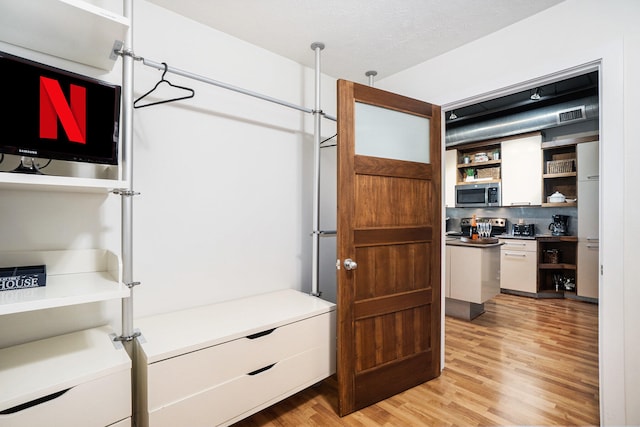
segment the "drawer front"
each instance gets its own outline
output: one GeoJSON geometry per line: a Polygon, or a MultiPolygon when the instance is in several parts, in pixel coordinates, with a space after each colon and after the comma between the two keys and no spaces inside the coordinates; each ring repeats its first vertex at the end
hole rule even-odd
{"type": "Polygon", "coordinates": [[[279,362],[268,369],[253,375],[244,375],[167,406],[158,409],[149,413],[149,425],[155,427],[196,426],[214,426],[231,424],[299,391],[329,376],[332,372],[326,347],[312,349],[279,362]]]}
{"type": "Polygon", "coordinates": [[[518,251],[537,251],[537,241],[533,240],[504,239],[499,239],[500,243],[505,243],[501,246],[501,250],[518,251]]]}
{"type": "Polygon", "coordinates": [[[577,248],[577,295],[595,299],[599,298],[599,275],[600,271],[599,264],[599,244],[590,242],[579,242],[577,248]]]}
{"type": "Polygon", "coordinates": [[[127,419],[131,416],[131,371],[128,369],[75,386],[59,396],[19,411],[9,414],[0,415],[0,427],[50,426],[54,425],[59,426],[103,427],[127,419]]]}
{"type": "Polygon", "coordinates": [[[500,288],[522,291],[532,293],[537,292],[537,253],[535,252],[512,250],[505,250],[504,245],[501,251],[500,266],[500,288]]]}
{"type": "Polygon", "coordinates": [[[147,373],[147,408],[149,412],[159,408],[247,374],[314,348],[326,348],[335,335],[331,333],[335,327],[335,312],[330,312],[279,327],[263,335],[252,339],[242,338],[149,365],[147,373]]]}

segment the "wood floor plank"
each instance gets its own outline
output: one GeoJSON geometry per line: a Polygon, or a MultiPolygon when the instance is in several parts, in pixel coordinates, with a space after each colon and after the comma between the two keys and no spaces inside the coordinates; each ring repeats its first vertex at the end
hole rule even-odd
{"type": "Polygon", "coordinates": [[[444,426],[599,425],[598,342],[598,305],[577,301],[557,299],[539,300],[503,294],[485,303],[485,313],[470,322],[447,317],[445,323],[445,368],[440,377],[342,418],[336,416],[337,394],[335,377],[330,378],[238,423],[234,427],[257,427],[342,426],[353,427],[386,426],[444,426]]]}

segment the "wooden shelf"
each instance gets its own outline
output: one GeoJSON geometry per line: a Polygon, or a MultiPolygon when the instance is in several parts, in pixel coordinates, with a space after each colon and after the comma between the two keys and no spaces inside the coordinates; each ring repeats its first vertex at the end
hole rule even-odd
{"type": "Polygon", "coordinates": [[[502,181],[498,179],[489,179],[485,180],[479,179],[481,180],[469,181],[461,181],[457,182],[457,185],[471,185],[476,184],[495,183],[499,183],[502,181]]]}
{"type": "Polygon", "coordinates": [[[122,283],[122,269],[121,264],[117,256],[111,252],[100,249],[85,249],[81,250],[43,251],[0,252],[0,267],[8,267],[24,265],[47,265],[47,284],[43,287],[20,289],[0,292],[0,315],[109,300],[128,297],[130,293],[129,289],[122,283]]]}
{"type": "Polygon", "coordinates": [[[575,264],[557,263],[554,264],[550,263],[541,263],[543,264],[538,264],[538,268],[540,269],[549,270],[576,270],[576,267],[577,268],[575,264]]]}
{"type": "Polygon", "coordinates": [[[562,203],[542,203],[541,206],[544,207],[575,207],[577,206],[577,202],[564,202],[562,203]]]}
{"type": "Polygon", "coordinates": [[[497,159],[499,160],[489,160],[484,162],[480,162],[462,163],[457,164],[458,169],[464,169],[472,167],[475,168],[485,166],[491,166],[500,165],[502,161],[503,160],[497,159]]]}
{"type": "Polygon", "coordinates": [[[546,141],[541,144],[541,148],[544,150],[545,149],[563,147],[571,145],[575,145],[579,143],[599,140],[599,133],[595,132],[593,135],[589,135],[578,137],[574,137],[559,139],[558,140],[546,141]]]}
{"type": "Polygon", "coordinates": [[[129,19],[117,14],[82,0],[30,0],[26,2],[17,2],[13,0],[0,0],[0,40],[19,46],[105,70],[113,69],[117,57],[111,57],[115,42],[124,40],[130,25],[129,19]]]}
{"type": "Polygon", "coordinates": [[[543,178],[546,179],[560,178],[571,177],[575,177],[577,176],[577,172],[573,172],[559,173],[543,174],[543,178]]]}
{"type": "Polygon", "coordinates": [[[552,242],[578,242],[578,237],[576,236],[564,236],[544,235],[539,235],[541,236],[536,236],[536,240],[539,242],[543,243],[552,242]]]}

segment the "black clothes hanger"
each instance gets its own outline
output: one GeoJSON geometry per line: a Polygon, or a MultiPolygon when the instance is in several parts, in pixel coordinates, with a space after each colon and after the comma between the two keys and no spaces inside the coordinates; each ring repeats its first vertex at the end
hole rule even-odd
{"type": "Polygon", "coordinates": [[[167,64],[163,62],[164,70],[160,81],[157,82],[153,89],[144,94],[134,101],[133,106],[135,108],[141,108],[159,104],[167,103],[190,98],[194,97],[195,93],[193,89],[186,87],[175,85],[165,79],[165,77],[168,68],[167,64]],[[157,89],[161,83],[165,83],[172,87],[184,90],[189,92],[191,94],[180,97],[164,100],[154,102],[142,105],[137,105],[137,103],[146,97],[157,89]]]}

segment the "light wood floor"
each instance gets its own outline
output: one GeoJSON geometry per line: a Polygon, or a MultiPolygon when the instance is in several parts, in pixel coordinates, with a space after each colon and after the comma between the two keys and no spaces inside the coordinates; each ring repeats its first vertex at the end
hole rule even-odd
{"type": "Polygon", "coordinates": [[[599,424],[598,345],[598,307],[594,304],[568,300],[539,300],[502,294],[485,304],[486,312],[470,323],[447,317],[445,325],[445,368],[440,377],[343,418],[336,416],[337,398],[335,378],[330,378],[238,423],[235,427],[276,426],[434,426],[595,425],[599,424]]]}

